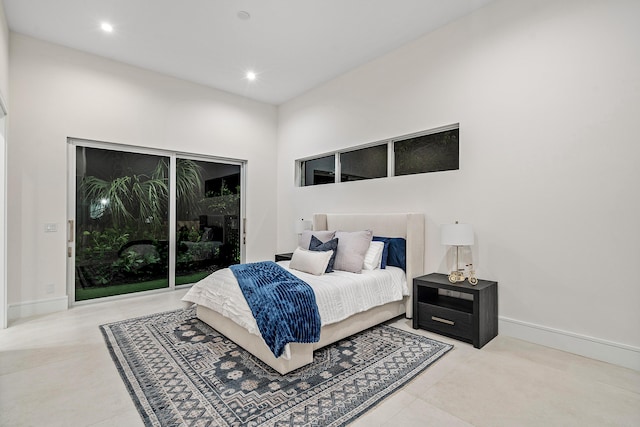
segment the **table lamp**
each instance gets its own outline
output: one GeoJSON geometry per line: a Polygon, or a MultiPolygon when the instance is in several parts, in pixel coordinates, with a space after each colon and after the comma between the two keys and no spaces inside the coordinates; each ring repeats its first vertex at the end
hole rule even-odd
{"type": "Polygon", "coordinates": [[[294,225],[296,233],[296,234],[300,235],[306,230],[310,230],[312,229],[312,225],[311,221],[308,221],[302,218],[295,221],[294,225]]]}
{"type": "MultiPolygon", "coordinates": [[[[459,246],[470,246],[474,244],[474,236],[472,226],[469,224],[460,224],[457,220],[455,224],[445,224],[441,226],[441,245],[456,246],[456,255],[455,270],[449,274],[449,282],[454,283],[461,282],[467,279],[464,268],[461,269],[459,263],[459,246]]],[[[475,285],[479,282],[471,270],[468,278],[470,285],[475,285]]]]}

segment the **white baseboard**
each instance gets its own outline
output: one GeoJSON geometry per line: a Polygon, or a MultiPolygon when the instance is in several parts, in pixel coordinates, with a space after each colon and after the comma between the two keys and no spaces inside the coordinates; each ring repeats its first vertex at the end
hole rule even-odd
{"type": "Polygon", "coordinates": [[[565,331],[499,316],[499,334],[509,336],[564,351],[640,371],[640,348],[565,331]]]}
{"type": "Polygon", "coordinates": [[[63,311],[68,309],[68,296],[63,296],[61,297],[56,297],[47,299],[23,302],[11,304],[8,305],[8,318],[9,322],[22,318],[46,314],[59,311],[63,311]]]}

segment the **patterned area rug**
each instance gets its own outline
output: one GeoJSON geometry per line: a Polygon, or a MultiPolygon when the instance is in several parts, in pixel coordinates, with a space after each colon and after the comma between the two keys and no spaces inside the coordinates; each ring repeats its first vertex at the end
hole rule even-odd
{"type": "Polygon", "coordinates": [[[113,359],[146,425],[157,426],[341,426],[349,423],[409,381],[450,350],[452,346],[388,326],[380,325],[316,351],[313,363],[283,376],[276,372],[195,317],[195,309],[189,308],[103,325],[101,329],[113,359]]]}

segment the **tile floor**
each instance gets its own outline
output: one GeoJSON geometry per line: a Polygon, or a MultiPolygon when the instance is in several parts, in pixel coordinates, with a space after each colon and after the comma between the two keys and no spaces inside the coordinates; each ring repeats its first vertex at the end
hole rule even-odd
{"type": "MultiPolygon", "coordinates": [[[[355,427],[388,426],[640,426],[640,372],[619,367],[507,337],[499,336],[480,350],[454,340],[421,331],[426,336],[455,344],[455,348],[418,377],[353,423],[355,427]]],[[[75,307],[67,311],[15,322],[7,330],[0,330],[0,426],[143,426],[142,422],[111,359],[97,325],[110,322],[182,307],[180,300],[185,290],[144,296],[75,307]]],[[[394,323],[402,329],[411,330],[408,320],[402,319],[394,323]]]]}

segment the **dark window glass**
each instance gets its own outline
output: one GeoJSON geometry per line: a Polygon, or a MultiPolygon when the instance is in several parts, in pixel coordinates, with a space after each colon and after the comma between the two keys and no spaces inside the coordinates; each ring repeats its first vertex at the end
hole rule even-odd
{"type": "Polygon", "coordinates": [[[240,165],[220,163],[211,161],[176,158],[176,239],[175,280],[177,285],[197,282],[215,271],[240,262],[240,236],[239,219],[240,215],[241,175],[240,165]]]}
{"type": "Polygon", "coordinates": [[[394,142],[395,164],[395,176],[459,169],[459,128],[447,131],[441,132],[398,141],[394,142]]]}
{"type": "Polygon", "coordinates": [[[333,155],[305,161],[302,162],[302,173],[303,181],[302,185],[306,186],[331,183],[335,183],[335,156],[333,155]]]}
{"type": "Polygon", "coordinates": [[[340,154],[341,170],[341,181],[343,182],[385,177],[387,176],[387,144],[347,152],[340,154]]]}
{"type": "Polygon", "coordinates": [[[168,199],[170,182],[168,175],[170,158],[163,156],[123,152],[114,150],[76,146],[76,194],[75,301],[79,301],[169,287],[168,241],[169,235],[168,218],[168,199]]]}

